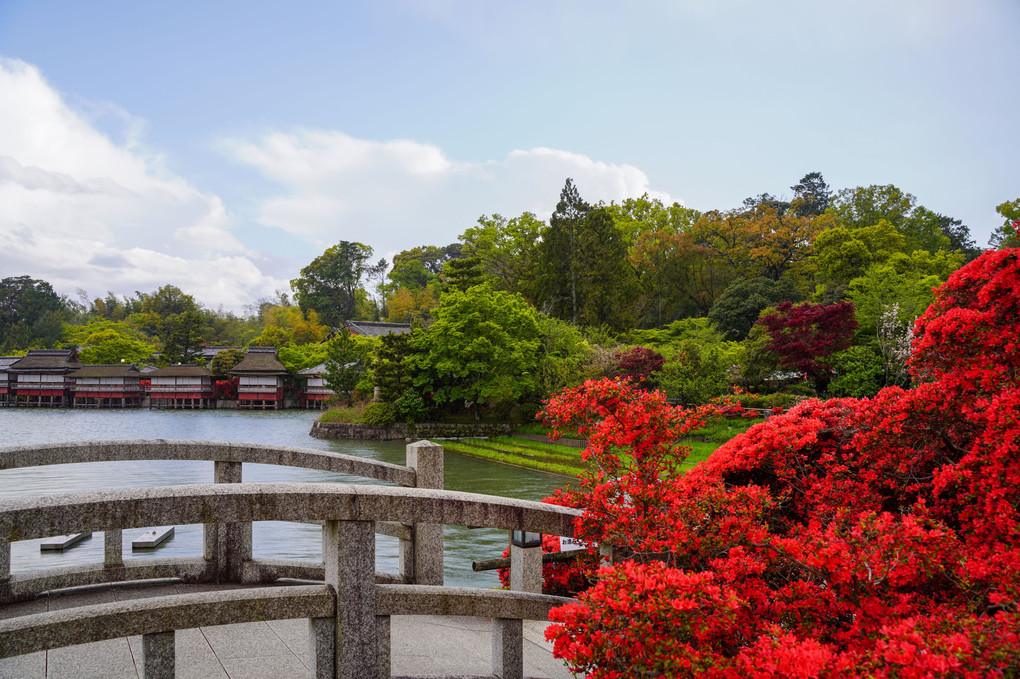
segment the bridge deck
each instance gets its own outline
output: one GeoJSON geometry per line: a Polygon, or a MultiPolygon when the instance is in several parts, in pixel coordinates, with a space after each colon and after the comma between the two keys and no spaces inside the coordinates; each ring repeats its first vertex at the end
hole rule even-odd
{"type": "MultiPolygon", "coordinates": [[[[177,678],[250,679],[298,679],[312,676],[308,656],[308,621],[303,619],[249,623],[181,630],[176,635],[177,678]]],[[[487,676],[491,669],[491,622],[481,618],[424,616],[394,616],[391,623],[392,675],[487,676]]],[[[0,660],[0,679],[48,679],[67,678],[140,679],[141,675],[141,636],[62,648],[0,660]]],[[[192,585],[168,584],[145,586],[126,584],[55,594],[0,609],[3,618],[92,604],[215,589],[233,589],[237,585],[192,585]]],[[[525,676],[555,679],[568,679],[573,676],[553,655],[542,633],[547,623],[525,621],[525,676]]]]}

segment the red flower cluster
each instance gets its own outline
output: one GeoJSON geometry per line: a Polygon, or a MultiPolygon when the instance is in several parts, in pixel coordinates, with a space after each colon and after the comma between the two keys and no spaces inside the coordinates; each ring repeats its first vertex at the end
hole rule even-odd
{"type": "Polygon", "coordinates": [[[1020,249],[990,251],[952,275],[917,323],[911,369],[920,386],[913,389],[888,388],[872,399],[809,400],[752,428],[685,475],[679,472],[685,451],[675,442],[699,416],[670,407],[656,394],[640,394],[615,381],[592,382],[552,400],[547,411],[554,423],[572,423],[589,434],[592,469],[577,491],[559,497],[585,510],[577,531],[589,541],[616,545],[628,560],[600,571],[601,579],[574,604],[554,610],[548,636],[573,670],[594,678],[634,676],[957,677],[1016,676],[1020,668],[1020,249]]]}

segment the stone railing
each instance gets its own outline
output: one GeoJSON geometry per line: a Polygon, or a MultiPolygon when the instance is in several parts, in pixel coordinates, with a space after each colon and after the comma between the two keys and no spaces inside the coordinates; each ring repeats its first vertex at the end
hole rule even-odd
{"type": "MultiPolygon", "coordinates": [[[[321,470],[368,478],[407,487],[443,488],[443,447],[424,440],[407,446],[406,467],[354,456],[299,448],[256,444],[178,440],[127,440],[84,442],[0,448],[0,470],[58,464],[130,460],[175,460],[214,461],[214,483],[236,484],[242,481],[242,463],[259,463],[321,470]]],[[[3,574],[9,572],[9,546],[0,541],[0,603],[32,598],[40,591],[129,580],[175,577],[185,582],[226,582],[249,583],[271,582],[279,578],[322,579],[322,568],[299,560],[253,559],[251,522],[204,523],[204,553],[202,557],[170,559],[123,559],[121,530],[117,529],[105,533],[105,563],[35,571],[3,581],[3,574]]],[[[381,582],[442,585],[443,567],[442,526],[431,524],[398,524],[390,522],[376,525],[379,533],[399,538],[399,574],[379,573],[381,582]]]]}
{"type": "MultiPolygon", "coordinates": [[[[0,621],[0,658],[141,633],[146,677],[174,677],[174,630],[201,626],[300,617],[310,619],[312,665],[315,677],[389,677],[389,617],[393,615],[480,615],[494,618],[493,673],[501,678],[523,676],[523,619],[545,619],[549,609],[570,600],[530,593],[442,587],[442,525],[447,524],[525,530],[571,537],[576,510],[546,504],[430,488],[327,484],[240,484],[242,461],[300,466],[361,475],[405,485],[442,485],[442,448],[426,441],[408,445],[408,467],[303,449],[189,441],[125,441],[0,449],[0,468],[126,459],[214,459],[218,484],[125,489],[12,500],[0,504],[0,603],[24,600],[50,589],[123,580],[174,577],[186,582],[225,581],[256,585],[284,577],[324,580],[325,585],[239,589],[148,598],[16,617],[0,621]],[[106,533],[104,564],[10,575],[10,542],[93,530],[106,533]],[[176,559],[148,565],[126,563],[122,558],[120,536],[122,529],[196,523],[206,525],[205,559],[176,559]],[[251,521],[293,521],[322,523],[323,563],[317,567],[251,559],[251,521]],[[376,532],[401,533],[401,576],[387,576],[374,571],[376,532]]],[[[517,577],[515,589],[540,591],[541,548],[523,550],[511,549],[519,573],[531,573],[528,583],[517,577]]]]}

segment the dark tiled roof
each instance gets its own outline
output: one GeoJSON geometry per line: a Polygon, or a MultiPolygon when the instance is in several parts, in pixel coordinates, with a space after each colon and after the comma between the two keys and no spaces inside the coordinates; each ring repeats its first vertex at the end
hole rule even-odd
{"type": "Polygon", "coordinates": [[[230,375],[287,375],[287,370],[279,360],[276,348],[272,347],[250,347],[246,353],[244,359],[240,362],[230,371],[230,375]]]}
{"type": "Polygon", "coordinates": [[[297,371],[299,375],[310,376],[314,376],[323,375],[325,372],[325,364],[323,363],[318,364],[318,365],[308,368],[297,371]]]}
{"type": "Polygon", "coordinates": [[[18,361],[23,357],[20,356],[4,356],[0,358],[0,371],[4,371],[12,364],[18,361]]]}
{"type": "Polygon", "coordinates": [[[405,334],[411,332],[411,325],[406,323],[373,322],[369,321],[346,321],[344,325],[351,333],[366,336],[379,336],[391,334],[405,334]]]}
{"type": "Polygon", "coordinates": [[[97,365],[87,365],[70,376],[74,378],[85,377],[140,377],[141,374],[133,364],[99,364],[97,365]]]}
{"type": "Polygon", "coordinates": [[[65,374],[84,367],[77,359],[75,350],[30,350],[24,357],[9,366],[10,372],[40,372],[65,374]]]}
{"type": "Polygon", "coordinates": [[[203,348],[202,353],[203,358],[212,359],[222,351],[231,350],[241,350],[243,347],[235,346],[219,346],[217,347],[209,347],[203,348]]]}
{"type": "Polygon", "coordinates": [[[147,377],[181,377],[204,376],[212,376],[211,371],[203,367],[191,364],[183,364],[181,365],[176,365],[163,368],[148,373],[147,377]]]}

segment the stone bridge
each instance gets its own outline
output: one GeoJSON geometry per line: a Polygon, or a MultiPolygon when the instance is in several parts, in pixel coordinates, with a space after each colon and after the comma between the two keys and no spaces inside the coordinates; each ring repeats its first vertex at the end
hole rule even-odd
{"type": "Polygon", "coordinates": [[[145,677],[173,677],[175,630],[250,621],[308,618],[310,634],[310,664],[316,678],[390,677],[390,617],[397,615],[467,615],[493,618],[493,676],[522,677],[523,620],[545,620],[550,608],[571,600],[534,593],[541,591],[541,549],[511,548],[513,591],[443,587],[443,524],[454,524],[572,536],[576,510],[541,503],[443,490],[442,446],[425,441],[408,445],[406,467],[345,455],[287,447],[200,441],[134,440],[0,448],[0,469],[71,463],[128,460],[213,460],[215,483],[75,493],[13,500],[0,504],[0,607],[23,601],[55,589],[169,577],[187,583],[241,583],[244,588],[173,595],[24,615],[0,620],[0,658],[130,635],[142,635],[145,677]],[[103,563],[14,574],[10,573],[10,542],[93,530],[105,533],[103,563]],[[312,522],[322,524],[323,560],[320,565],[284,560],[257,560],[252,557],[251,524],[254,520],[312,522]],[[145,526],[204,524],[204,555],[195,558],[130,560],[123,557],[121,530],[145,526]],[[275,464],[332,471],[394,483],[398,486],[297,483],[240,483],[243,463],[275,464]],[[375,572],[375,534],[395,535],[400,541],[399,573],[375,572]],[[323,583],[281,587],[267,586],[283,578],[323,583]]]}

